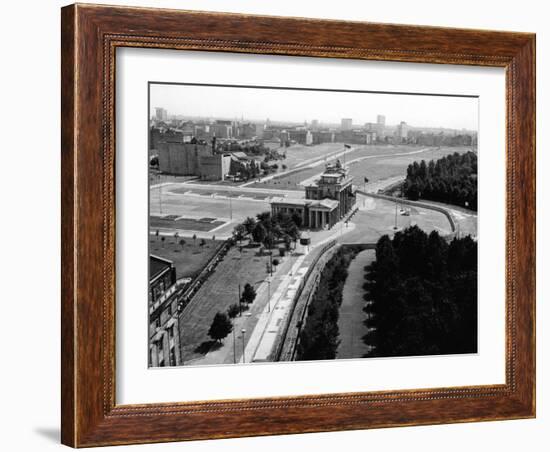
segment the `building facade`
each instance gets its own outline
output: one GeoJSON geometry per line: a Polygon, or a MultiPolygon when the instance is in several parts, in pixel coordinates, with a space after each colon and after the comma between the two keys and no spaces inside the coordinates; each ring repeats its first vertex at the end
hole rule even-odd
{"type": "Polygon", "coordinates": [[[150,254],[149,262],[149,367],[157,367],[176,366],[181,363],[177,305],[176,288],[176,271],[172,261],[150,254]]]}
{"type": "Polygon", "coordinates": [[[199,168],[198,172],[201,179],[213,181],[220,180],[225,180],[226,175],[230,174],[231,160],[231,154],[227,153],[222,154],[204,155],[199,156],[199,168]]]}
{"type": "Polygon", "coordinates": [[[353,128],[353,122],[352,118],[342,118],[341,121],[341,130],[345,131],[350,130],[353,128]]]}
{"type": "Polygon", "coordinates": [[[168,117],[168,114],[166,109],[160,107],[156,107],[155,110],[155,118],[159,121],[166,121],[168,117]]]}
{"type": "Polygon", "coordinates": [[[347,170],[338,161],[334,164],[328,164],[318,180],[305,188],[305,198],[273,198],[271,203],[272,215],[283,213],[300,216],[303,227],[314,229],[330,229],[350,211],[355,203],[355,196],[352,186],[352,178],[348,176],[347,170]]]}
{"type": "Polygon", "coordinates": [[[179,175],[200,175],[200,157],[213,156],[211,146],[205,143],[188,143],[166,142],[161,142],[157,144],[159,164],[159,170],[164,173],[179,175]]]}

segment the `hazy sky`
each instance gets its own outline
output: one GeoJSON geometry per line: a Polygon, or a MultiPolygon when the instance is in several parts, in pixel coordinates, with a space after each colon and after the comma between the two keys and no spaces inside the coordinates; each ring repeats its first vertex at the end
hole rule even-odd
{"type": "Polygon", "coordinates": [[[478,130],[478,98],[441,96],[314,91],[275,89],[152,84],[150,94],[151,115],[154,115],[154,107],[162,107],[167,109],[169,115],[179,115],[247,119],[301,122],[317,119],[322,123],[340,123],[341,118],[352,118],[354,125],[362,125],[366,122],[376,122],[377,114],[386,115],[386,125],[393,125],[403,121],[413,126],[478,130]]]}

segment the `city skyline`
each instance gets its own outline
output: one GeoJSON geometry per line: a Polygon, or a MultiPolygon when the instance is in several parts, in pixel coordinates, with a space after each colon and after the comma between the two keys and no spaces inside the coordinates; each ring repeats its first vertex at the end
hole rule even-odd
{"type": "Polygon", "coordinates": [[[316,120],[321,124],[340,124],[342,118],[352,118],[354,127],[360,127],[367,123],[376,123],[377,115],[384,115],[388,126],[398,125],[402,121],[413,127],[422,128],[436,128],[474,131],[478,132],[478,97],[462,97],[447,95],[401,94],[273,88],[239,87],[167,84],[151,83],[150,88],[150,117],[155,117],[155,108],[162,107],[168,111],[168,116],[238,119],[253,121],[289,122],[299,124],[316,120]]]}

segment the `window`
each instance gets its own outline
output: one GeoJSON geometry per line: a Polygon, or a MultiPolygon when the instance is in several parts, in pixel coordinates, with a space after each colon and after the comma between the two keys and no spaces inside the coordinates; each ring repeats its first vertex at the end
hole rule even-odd
{"type": "Polygon", "coordinates": [[[174,366],[177,365],[175,351],[174,347],[173,346],[170,350],[169,361],[170,359],[170,366],[174,366]]]}

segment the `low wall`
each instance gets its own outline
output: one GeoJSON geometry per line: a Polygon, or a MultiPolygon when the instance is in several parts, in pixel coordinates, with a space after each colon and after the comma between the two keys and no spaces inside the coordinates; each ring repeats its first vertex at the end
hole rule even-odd
{"type": "Polygon", "coordinates": [[[285,320],[285,326],[279,330],[273,349],[273,353],[270,357],[269,361],[291,361],[294,355],[295,347],[299,332],[299,327],[300,323],[303,319],[310,298],[313,292],[311,289],[316,287],[316,281],[325,265],[333,254],[338,248],[334,239],[326,244],[318,251],[314,259],[309,266],[294,297],[292,309],[285,320]]]}
{"type": "Polygon", "coordinates": [[[304,278],[301,290],[296,293],[294,314],[289,320],[284,336],[281,337],[280,351],[278,355],[274,357],[276,361],[294,361],[296,357],[296,349],[299,342],[300,333],[306,322],[308,308],[312,298],[315,293],[318,286],[319,279],[326,265],[337,251],[341,248],[352,247],[362,251],[366,249],[376,249],[376,243],[366,243],[364,244],[336,244],[325,250],[319,255],[314,263],[310,267],[306,278],[304,278]]]}
{"type": "Polygon", "coordinates": [[[195,279],[191,282],[189,286],[183,290],[182,294],[178,298],[180,314],[182,316],[186,309],[191,303],[195,294],[210,275],[215,269],[220,260],[224,257],[227,252],[232,245],[230,240],[226,240],[224,244],[220,248],[205,265],[195,279]]]}

